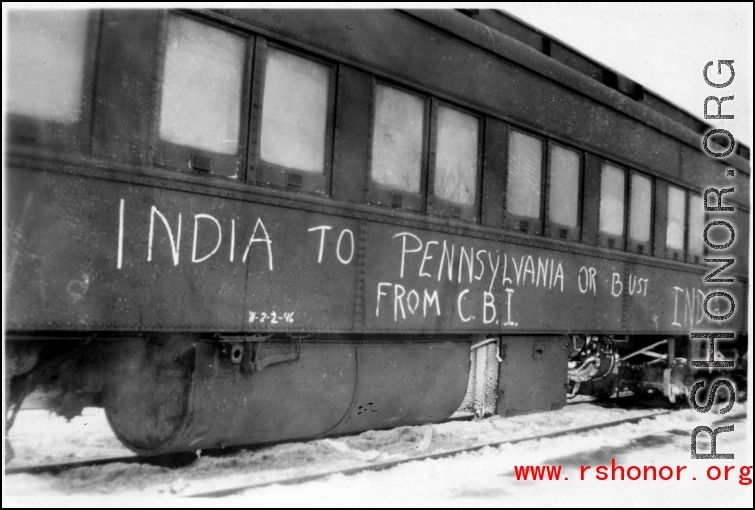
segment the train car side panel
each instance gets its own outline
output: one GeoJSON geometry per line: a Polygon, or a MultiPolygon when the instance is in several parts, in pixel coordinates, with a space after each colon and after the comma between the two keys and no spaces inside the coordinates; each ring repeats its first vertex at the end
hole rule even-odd
{"type": "Polygon", "coordinates": [[[8,214],[13,236],[10,244],[8,325],[12,330],[45,327],[52,329],[160,330],[228,331],[280,329],[350,330],[352,323],[357,221],[171,190],[24,170],[8,171],[8,179],[16,191],[8,214]]]}

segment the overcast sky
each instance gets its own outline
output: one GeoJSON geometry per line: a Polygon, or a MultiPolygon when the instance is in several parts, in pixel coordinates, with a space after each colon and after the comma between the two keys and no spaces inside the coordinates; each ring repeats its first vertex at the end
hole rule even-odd
{"type": "MultiPolygon", "coordinates": [[[[536,4],[514,3],[484,4],[508,12],[564,42],[659,94],[697,117],[702,118],[703,100],[709,96],[734,96],[734,100],[723,102],[722,113],[736,116],[733,120],[706,120],[728,131],[752,148],[752,79],[753,11],[752,4],[715,3],[674,3],[670,4],[642,3],[629,5],[608,3],[588,3],[576,4],[555,2],[536,4]],[[724,89],[715,89],[707,85],[702,78],[703,67],[709,61],[734,60],[735,80],[724,89]]],[[[710,81],[721,83],[729,77],[717,81],[715,63],[709,70],[710,81]]],[[[713,113],[714,102],[710,102],[709,114],[713,113]]]]}

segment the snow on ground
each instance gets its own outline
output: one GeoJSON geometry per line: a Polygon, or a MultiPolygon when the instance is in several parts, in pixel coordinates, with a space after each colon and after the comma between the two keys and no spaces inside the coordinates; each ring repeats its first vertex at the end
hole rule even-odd
{"type": "MultiPolygon", "coordinates": [[[[367,472],[348,477],[339,475],[295,487],[271,486],[228,497],[223,503],[234,505],[286,506],[290,505],[319,506],[331,504],[339,506],[388,505],[429,506],[612,506],[752,506],[752,486],[740,486],[734,476],[727,483],[702,480],[711,461],[691,461],[689,453],[689,430],[698,420],[659,419],[653,423],[644,423],[577,435],[502,446],[448,458],[405,464],[385,472],[367,472]],[[580,465],[610,464],[612,458],[625,465],[687,465],[690,475],[682,481],[598,481],[588,476],[580,481],[580,465]],[[514,464],[561,464],[569,481],[517,481],[514,475],[514,464]],[[677,433],[660,433],[664,428],[678,425],[686,427],[677,433]],[[701,481],[690,480],[693,475],[701,481]]],[[[741,447],[746,443],[746,434],[743,426],[721,451],[738,451],[738,466],[743,458],[741,447]]]]}
{"type": "MultiPolygon", "coordinates": [[[[189,502],[209,505],[300,506],[402,505],[499,506],[542,505],[598,506],[621,503],[729,506],[752,503],[752,486],[740,485],[734,480],[713,482],[705,479],[705,469],[713,463],[742,466],[747,450],[746,421],[737,420],[734,433],[719,434],[718,453],[736,453],[735,461],[690,460],[689,440],[692,429],[726,417],[710,412],[703,415],[689,409],[620,426],[561,437],[505,445],[443,459],[415,461],[386,470],[360,473],[352,476],[334,475],[318,481],[289,486],[272,485],[217,500],[193,500],[189,502]],[[579,480],[580,465],[610,464],[612,457],[622,464],[689,465],[681,481],[598,481],[593,478],[579,480]],[[570,481],[516,481],[513,472],[514,464],[560,464],[570,481]]],[[[175,498],[209,491],[425,455],[486,443],[527,437],[648,414],[654,410],[607,408],[584,402],[555,412],[507,418],[494,417],[470,422],[457,422],[365,432],[360,435],[247,449],[222,456],[203,456],[189,466],[176,469],[145,465],[115,464],[73,470],[56,475],[10,475],[5,478],[3,504],[36,504],[31,495],[55,498],[55,505],[138,504],[187,504],[186,500],[175,498]]],[[[103,413],[89,408],[82,422],[71,421],[56,446],[49,428],[57,418],[20,414],[9,436],[18,454],[15,465],[30,462],[51,461],[54,451],[68,461],[80,443],[88,456],[124,455],[111,433],[108,440],[103,413]],[[86,443],[69,442],[68,438],[83,430],[91,432],[86,443]],[[42,431],[42,439],[35,440],[31,431],[42,431]]],[[[737,404],[728,416],[745,414],[745,406],[737,404]]],[[[706,435],[700,435],[701,451],[708,451],[706,435]]]]}
{"type": "Polygon", "coordinates": [[[81,416],[74,417],[70,422],[43,409],[22,409],[18,414],[14,424],[8,434],[15,456],[6,466],[10,467],[67,462],[104,457],[119,457],[134,454],[122,445],[114,435],[101,408],[85,408],[81,416]]]}

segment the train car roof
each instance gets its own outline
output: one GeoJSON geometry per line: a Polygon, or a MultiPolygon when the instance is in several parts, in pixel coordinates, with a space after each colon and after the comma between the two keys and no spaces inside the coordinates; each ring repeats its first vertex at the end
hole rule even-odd
{"type": "MultiPolygon", "coordinates": [[[[600,63],[557,38],[552,36],[509,13],[493,9],[459,9],[455,11],[426,11],[410,10],[410,14],[424,19],[519,64],[621,111],[692,146],[701,150],[702,135],[714,127],[677,105],[618,72],[600,63]],[[459,14],[474,22],[488,33],[476,32],[459,14]],[[564,73],[564,66],[590,80],[575,79],[574,73],[564,73]],[[672,127],[668,120],[677,125],[672,127]]],[[[735,150],[731,156],[722,159],[726,162],[750,174],[750,148],[737,140],[735,150]]]]}

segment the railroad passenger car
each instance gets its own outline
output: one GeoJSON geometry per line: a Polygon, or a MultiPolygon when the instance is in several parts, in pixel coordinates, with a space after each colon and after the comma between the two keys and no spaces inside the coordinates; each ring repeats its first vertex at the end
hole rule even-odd
{"type": "MultiPolygon", "coordinates": [[[[718,347],[746,346],[750,188],[749,148],[738,142],[728,158],[712,159],[700,147],[708,126],[643,87],[518,20],[497,11],[277,10],[195,10],[9,11],[5,156],[6,210],[6,379],[11,417],[28,393],[45,388],[50,409],[70,418],[87,406],[103,406],[116,435],[135,452],[151,454],[316,437],[443,420],[460,408],[504,415],[559,408],[576,392],[655,391],[672,399],[688,391],[690,333],[712,327],[703,310],[705,263],[703,192],[709,187],[737,189],[722,200],[735,211],[709,214],[737,225],[734,244],[714,255],[736,257],[726,288],[737,304],[728,322],[737,342],[718,347]]],[[[730,307],[726,299],[712,298],[707,308],[722,316],[730,307]]],[[[726,229],[710,229],[711,242],[726,243],[726,229]]]]}

